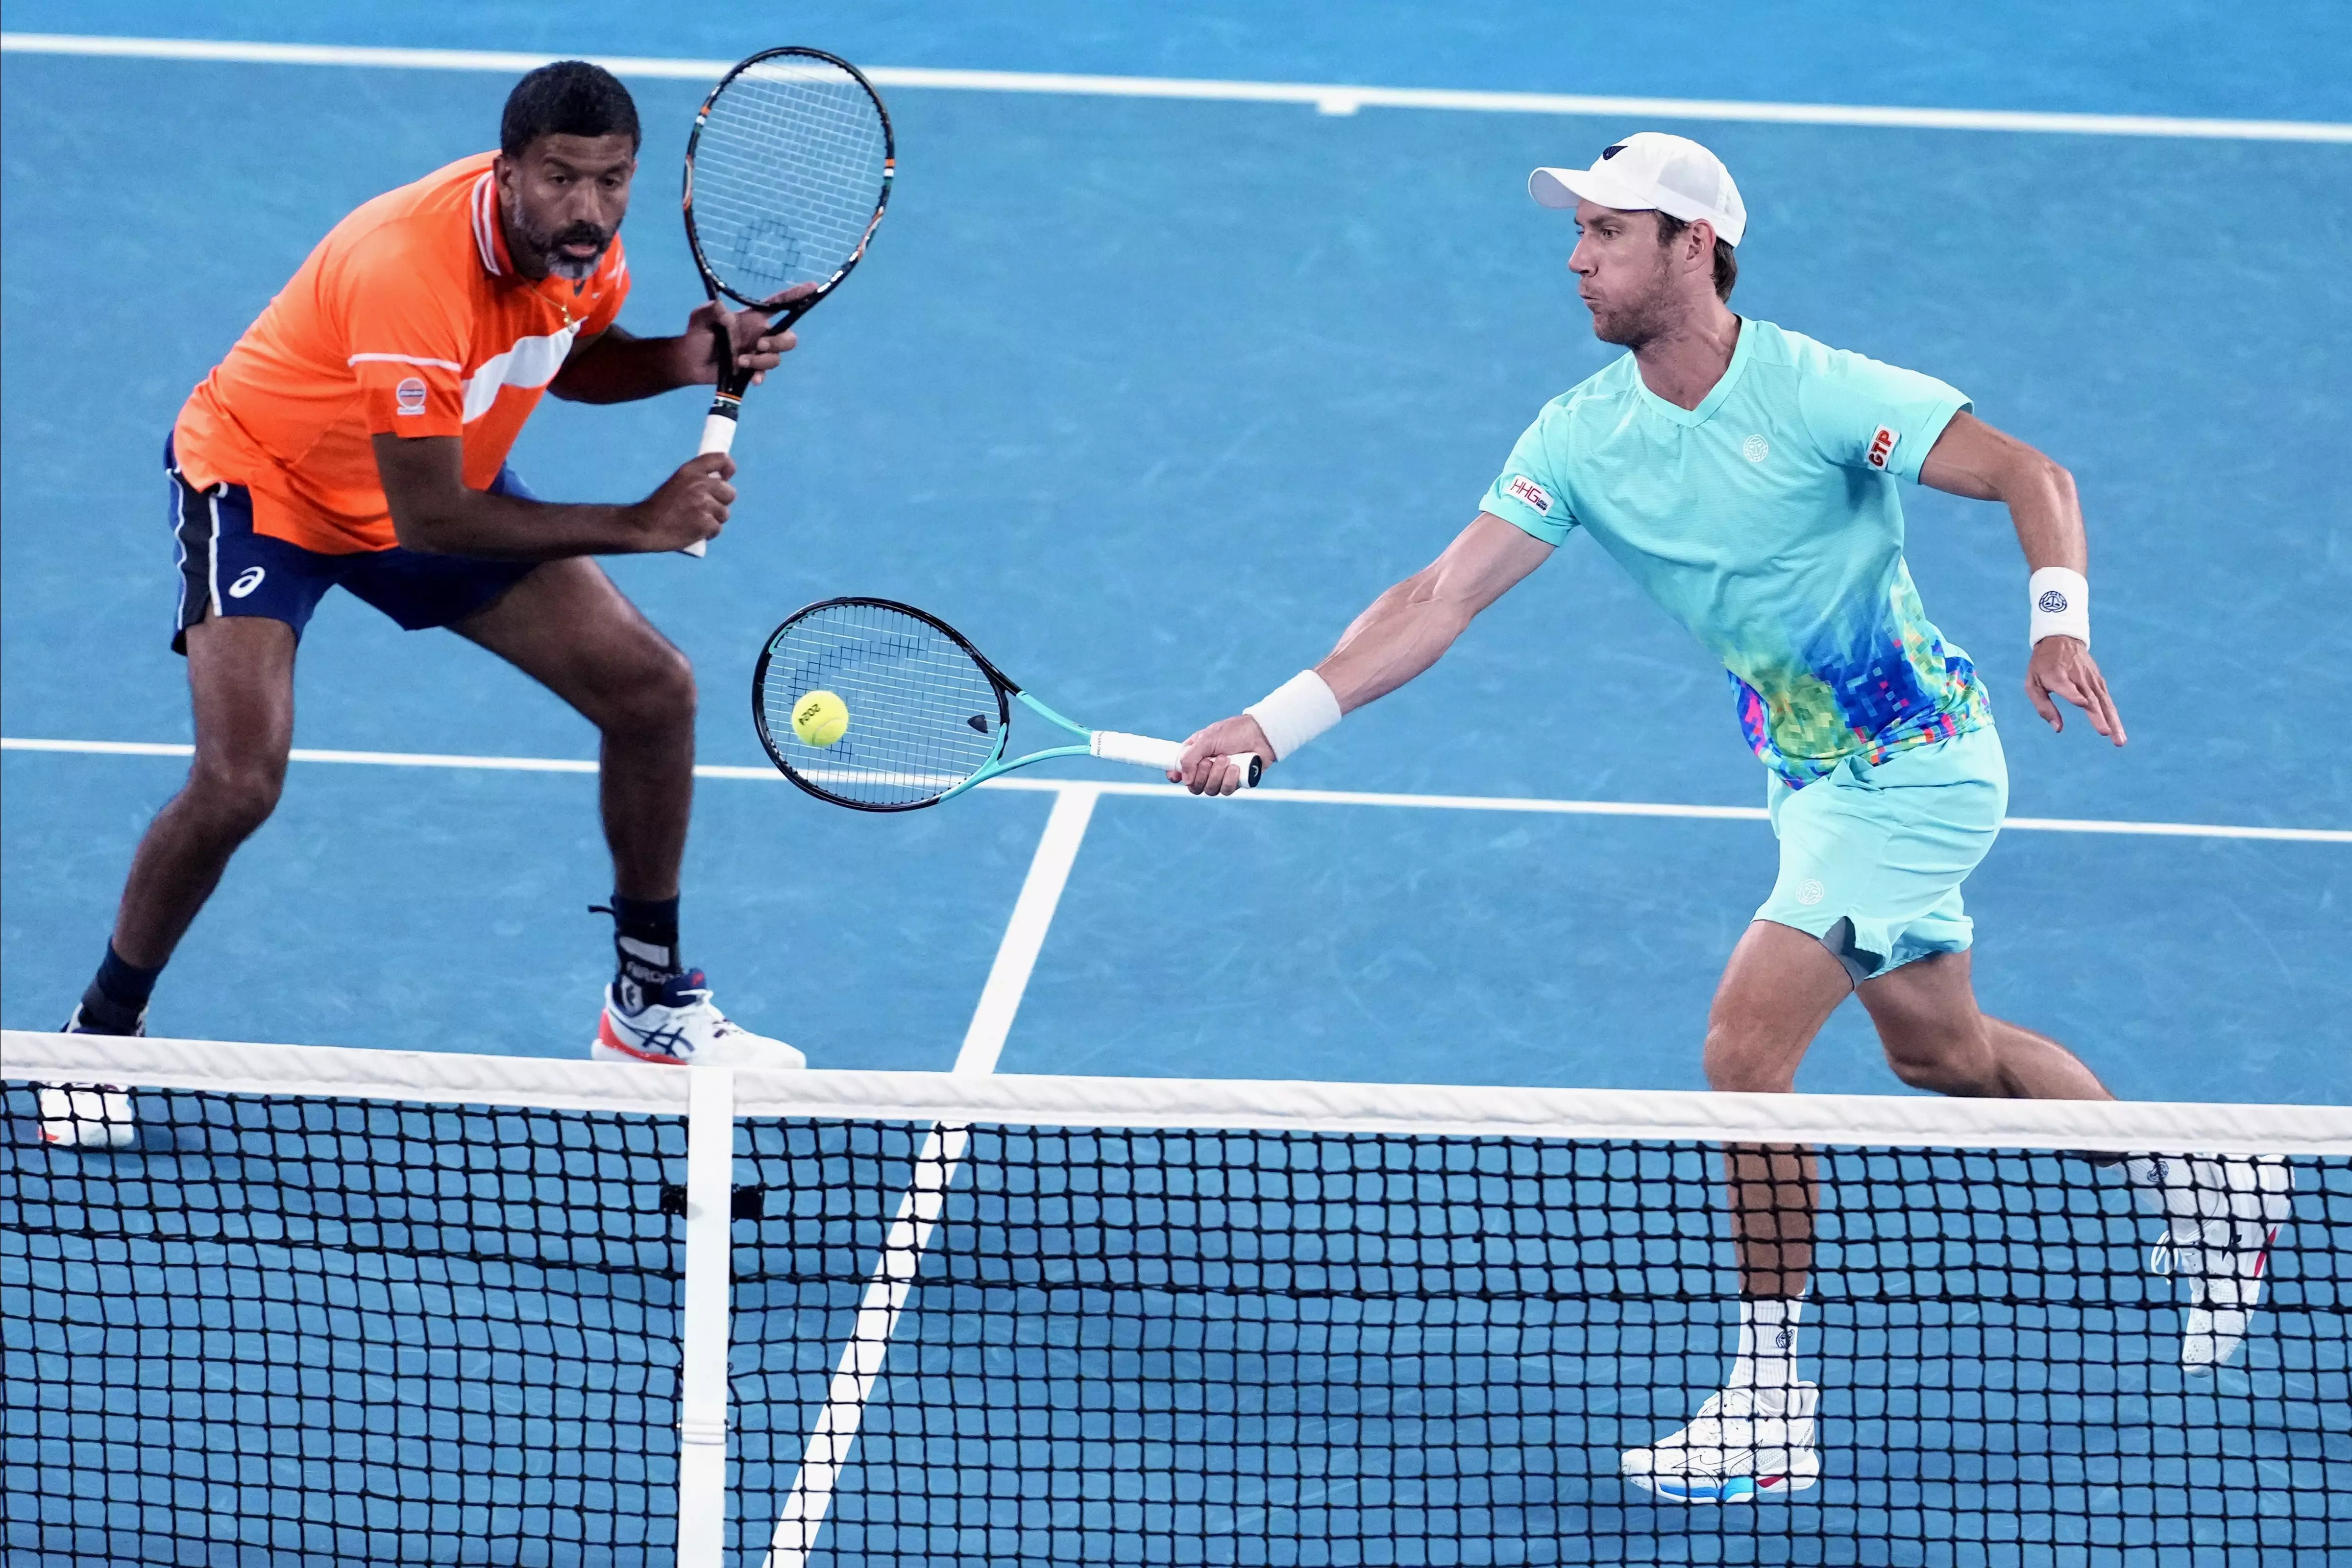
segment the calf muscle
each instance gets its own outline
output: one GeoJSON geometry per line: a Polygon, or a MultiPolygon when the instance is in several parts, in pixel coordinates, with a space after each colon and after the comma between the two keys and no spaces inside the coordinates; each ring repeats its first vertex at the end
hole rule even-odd
{"type": "Polygon", "coordinates": [[[1969,1097],[2110,1100],[2115,1097],[2081,1060],[2054,1040],[1982,1012],[1973,993],[1970,953],[1962,951],[1925,957],[1862,985],[1858,992],[1878,1031],[1891,1068],[1907,1083],[1945,1094],[1969,1097]]]}
{"type": "Polygon", "coordinates": [[[153,820],[135,853],[112,933],[115,950],[131,963],[158,968],[165,963],[216,885],[236,849],[272,813],[282,786],[290,745],[295,637],[289,626],[273,620],[240,617],[210,619],[187,632],[188,670],[195,727],[195,754],[185,785],[153,820]]]}
{"type": "Polygon", "coordinates": [[[626,897],[655,900],[676,896],[692,801],[696,693],[689,662],[625,599],[593,561],[569,559],[544,563],[494,604],[457,626],[460,633],[530,674],[596,726],[600,732],[600,797],[604,830],[614,864],[614,890],[626,897]]]}

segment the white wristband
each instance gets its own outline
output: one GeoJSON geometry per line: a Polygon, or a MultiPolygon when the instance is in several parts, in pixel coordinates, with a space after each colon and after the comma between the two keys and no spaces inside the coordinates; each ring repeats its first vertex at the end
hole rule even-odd
{"type": "Polygon", "coordinates": [[[2047,636],[2063,634],[2079,639],[2087,648],[2090,639],[2087,580],[2082,574],[2066,568],[2044,567],[2032,572],[2029,586],[2031,604],[2031,643],[2037,643],[2047,636]]]}
{"type": "Polygon", "coordinates": [[[1335,695],[1318,674],[1311,670],[1300,672],[1261,701],[1243,710],[1258,722],[1275,755],[1271,761],[1286,758],[1301,747],[1339,723],[1342,715],[1335,695]]]}

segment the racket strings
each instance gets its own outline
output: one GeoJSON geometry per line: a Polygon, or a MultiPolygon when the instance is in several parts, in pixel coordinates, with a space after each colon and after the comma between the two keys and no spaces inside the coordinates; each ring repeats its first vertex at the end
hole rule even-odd
{"type": "Polygon", "coordinates": [[[748,299],[763,300],[793,284],[828,280],[852,260],[869,230],[882,198],[889,151],[886,123],[870,93],[855,77],[827,62],[795,58],[761,62],[743,70],[718,93],[702,125],[693,155],[692,222],[708,266],[730,291],[748,299]]]}
{"type": "Polygon", "coordinates": [[[793,772],[828,794],[860,805],[903,806],[938,798],[992,761],[999,749],[1003,711],[997,688],[969,653],[950,637],[919,618],[883,605],[856,602],[824,607],[789,622],[772,642],[760,702],[776,753],[793,772]],[[793,711],[808,693],[831,690],[848,709],[848,728],[835,744],[819,748],[803,740],[792,727],[793,711]]]}

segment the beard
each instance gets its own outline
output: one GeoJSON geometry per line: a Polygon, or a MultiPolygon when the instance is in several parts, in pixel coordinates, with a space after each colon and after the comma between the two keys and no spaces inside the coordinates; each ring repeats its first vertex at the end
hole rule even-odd
{"type": "Polygon", "coordinates": [[[1667,312],[1663,308],[1664,301],[1654,294],[1642,299],[1592,309],[1594,336],[1602,341],[1635,350],[1664,335],[1668,329],[1667,312]]]}
{"type": "Polygon", "coordinates": [[[506,214],[510,238],[520,242],[542,272],[581,283],[592,276],[613,240],[613,232],[596,225],[583,222],[570,225],[559,230],[545,230],[533,225],[516,205],[509,206],[506,214]],[[584,258],[567,255],[562,247],[573,245],[593,246],[593,253],[584,258]]]}
{"type": "Polygon", "coordinates": [[[1671,306],[1664,268],[1663,264],[1638,294],[1599,306],[1588,301],[1596,338],[1605,342],[1635,350],[1669,332],[1676,323],[1677,314],[1671,306]]]}

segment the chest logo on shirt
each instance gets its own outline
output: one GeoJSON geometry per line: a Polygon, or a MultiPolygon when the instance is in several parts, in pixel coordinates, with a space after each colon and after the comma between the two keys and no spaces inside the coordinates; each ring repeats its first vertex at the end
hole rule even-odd
{"type": "Polygon", "coordinates": [[[1899,434],[1888,427],[1881,425],[1875,431],[1866,452],[1865,460],[1869,466],[1882,471],[1887,469],[1892,453],[1899,439],[1899,434]]]}
{"type": "Polygon", "coordinates": [[[1762,434],[1749,434],[1743,443],[1740,449],[1742,457],[1752,464],[1762,464],[1769,454],[1769,444],[1762,434]]]}
{"type": "Polygon", "coordinates": [[[427,400],[427,388],[422,378],[410,377],[400,382],[395,388],[396,413],[403,415],[419,415],[425,411],[427,400]]]}
{"type": "Polygon", "coordinates": [[[1548,491],[1532,480],[1523,476],[1513,476],[1506,486],[1505,494],[1522,503],[1541,516],[1548,517],[1554,502],[1548,491]]]}

